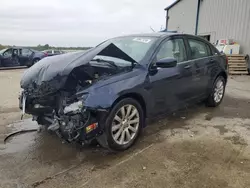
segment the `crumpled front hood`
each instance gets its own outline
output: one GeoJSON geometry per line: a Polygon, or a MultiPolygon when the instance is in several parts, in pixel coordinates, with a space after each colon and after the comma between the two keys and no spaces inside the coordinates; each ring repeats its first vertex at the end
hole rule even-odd
{"type": "Polygon", "coordinates": [[[59,81],[63,76],[63,72],[71,61],[75,60],[83,55],[83,52],[79,52],[75,53],[71,53],[62,55],[47,57],[41,60],[35,64],[26,71],[25,72],[21,79],[20,83],[22,88],[26,88],[30,86],[31,85],[40,85],[43,83],[41,82],[46,82],[56,78],[57,76],[59,81]]]}
{"type": "Polygon", "coordinates": [[[21,88],[26,89],[31,88],[33,89],[42,86],[43,84],[47,91],[49,89],[45,87],[50,87],[51,84],[46,84],[53,82],[53,86],[52,90],[57,90],[64,86],[68,76],[74,68],[78,67],[82,65],[86,64],[93,59],[96,55],[100,55],[116,57],[122,59],[133,62],[137,62],[113,44],[110,44],[98,46],[89,50],[85,52],[77,52],[60,55],[57,56],[47,57],[41,60],[35,64],[25,72],[20,82],[21,88]]]}

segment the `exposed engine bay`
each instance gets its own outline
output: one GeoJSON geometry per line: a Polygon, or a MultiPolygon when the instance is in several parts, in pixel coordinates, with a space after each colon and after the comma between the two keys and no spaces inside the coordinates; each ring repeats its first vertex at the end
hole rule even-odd
{"type": "Polygon", "coordinates": [[[67,91],[77,92],[100,80],[106,77],[114,75],[124,71],[126,69],[118,67],[115,68],[103,65],[90,63],[92,64],[82,66],[74,69],[69,76],[69,77],[66,82],[64,89],[67,91]]]}

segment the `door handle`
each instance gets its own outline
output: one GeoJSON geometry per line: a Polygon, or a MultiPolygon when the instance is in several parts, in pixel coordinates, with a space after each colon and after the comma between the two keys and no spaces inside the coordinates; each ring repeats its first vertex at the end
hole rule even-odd
{"type": "Polygon", "coordinates": [[[187,65],[183,68],[188,69],[192,68],[191,67],[190,65],[187,65]]]}
{"type": "Polygon", "coordinates": [[[215,60],[213,59],[209,59],[209,61],[205,63],[208,65],[214,63],[215,60]]]}

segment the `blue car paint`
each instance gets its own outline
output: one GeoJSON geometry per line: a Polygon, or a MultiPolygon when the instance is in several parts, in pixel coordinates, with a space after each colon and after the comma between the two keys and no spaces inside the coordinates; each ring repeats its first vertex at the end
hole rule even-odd
{"type": "Polygon", "coordinates": [[[146,68],[139,67],[141,68],[136,68],[133,70],[129,72],[118,75],[115,75],[111,77],[112,78],[106,80],[102,80],[96,84],[84,91],[89,93],[88,98],[84,101],[84,105],[88,107],[100,109],[106,109],[110,108],[113,104],[115,100],[116,100],[120,97],[127,94],[137,94],[143,97],[144,99],[149,98],[148,94],[144,88],[143,87],[147,75],[145,69],[146,68]]]}
{"type": "MultiPolygon", "coordinates": [[[[156,41],[147,52],[147,54],[132,70],[123,72],[101,80],[80,92],[87,95],[84,99],[84,104],[88,109],[105,110],[110,110],[116,101],[123,96],[138,96],[142,98],[145,104],[147,117],[177,109],[191,101],[201,99],[205,99],[210,93],[214,81],[218,75],[222,75],[227,79],[226,66],[226,61],[225,56],[221,54],[209,43],[201,38],[195,37],[195,38],[207,44],[214,53],[214,55],[209,57],[195,60],[191,60],[191,52],[186,39],[187,37],[192,38],[195,36],[181,34],[159,33],[149,35],[157,37],[156,41]],[[184,38],[187,55],[187,61],[179,64],[175,67],[169,68],[161,68],[152,71],[150,68],[152,62],[154,62],[155,56],[159,49],[162,42],[169,39],[176,38],[184,38]]],[[[50,82],[58,91],[65,83],[68,75],[75,69],[80,66],[85,65],[96,55],[108,46],[99,45],[85,53],[81,53],[68,54],[46,58],[41,61],[32,67],[26,72],[21,81],[21,85],[24,89],[34,82],[39,85],[50,82]]]]}
{"type": "Polygon", "coordinates": [[[31,50],[34,52],[32,60],[33,58],[33,60],[36,59],[42,59],[46,57],[46,54],[42,52],[34,50],[31,50]]]}
{"type": "MultiPolygon", "coordinates": [[[[153,59],[154,53],[150,56],[146,57],[146,61],[142,62],[143,67],[136,67],[130,72],[119,75],[112,76],[110,79],[100,81],[86,90],[89,94],[87,98],[84,102],[86,106],[95,109],[109,109],[120,96],[131,94],[136,94],[142,97],[146,105],[147,117],[153,116],[157,114],[175,110],[186,105],[189,101],[201,99],[205,99],[210,93],[214,81],[219,74],[221,74],[227,77],[226,68],[226,60],[224,55],[220,55],[217,51],[218,55],[213,56],[196,60],[190,60],[190,54],[188,54],[188,61],[179,64],[175,67],[171,68],[164,68],[160,69],[152,76],[148,70],[149,66],[148,61],[153,59]],[[192,63],[190,70],[186,70],[184,67],[192,63]]],[[[158,46],[164,38],[153,46],[152,52],[156,52],[158,46]]],[[[204,40],[212,48],[214,47],[204,40]]]]}

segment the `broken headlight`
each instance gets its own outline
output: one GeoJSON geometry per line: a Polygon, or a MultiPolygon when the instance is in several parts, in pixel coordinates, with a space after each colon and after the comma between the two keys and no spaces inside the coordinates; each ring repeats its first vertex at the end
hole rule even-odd
{"type": "Polygon", "coordinates": [[[78,101],[73,103],[69,105],[64,108],[64,113],[66,114],[70,112],[77,112],[81,111],[81,110],[84,106],[84,101],[87,99],[88,95],[89,94],[84,94],[84,95],[78,98],[78,101]]]}
{"type": "Polygon", "coordinates": [[[75,102],[69,105],[64,108],[64,113],[66,114],[70,112],[74,112],[79,111],[82,109],[83,105],[83,101],[79,101],[75,102]]]}

